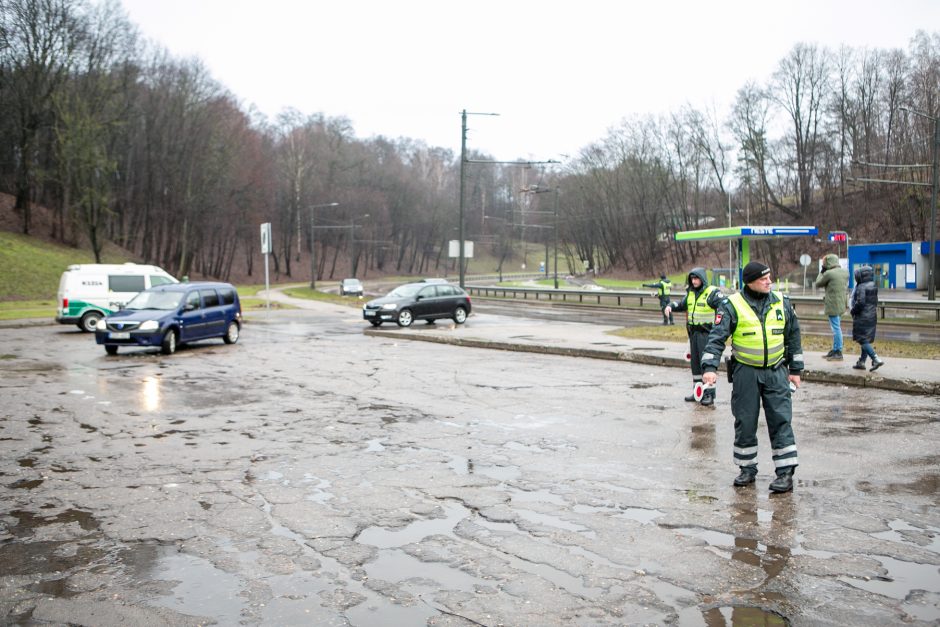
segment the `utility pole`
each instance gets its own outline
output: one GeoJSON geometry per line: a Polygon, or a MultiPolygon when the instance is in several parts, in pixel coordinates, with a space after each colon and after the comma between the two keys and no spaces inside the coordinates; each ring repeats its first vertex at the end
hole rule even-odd
{"type": "Polygon", "coordinates": [[[506,161],[472,160],[467,158],[466,149],[467,115],[476,115],[497,116],[501,114],[495,113],[469,112],[465,109],[461,111],[461,141],[460,174],[458,209],[458,233],[459,241],[458,246],[459,284],[461,288],[465,287],[465,245],[464,241],[465,231],[464,225],[465,193],[465,168],[467,163],[517,165],[529,166],[543,164],[555,164],[560,162],[554,160],[542,161],[506,161]]]}
{"type": "MultiPolygon", "coordinates": [[[[932,183],[865,178],[855,178],[856,181],[865,182],[899,184],[908,186],[913,185],[932,186],[931,194],[929,226],[929,249],[927,297],[932,301],[936,299],[936,251],[937,243],[936,236],[937,214],[938,188],[940,184],[940,172],[938,172],[938,161],[940,161],[940,117],[932,115],[903,106],[899,106],[901,110],[932,120],[934,124],[932,155],[932,183]]],[[[916,168],[923,167],[923,165],[900,166],[895,165],[863,163],[863,165],[883,167],[897,167],[916,168]]]]}
{"type": "Polygon", "coordinates": [[[936,243],[937,206],[938,194],[938,161],[940,150],[940,118],[902,106],[902,110],[924,117],[933,121],[934,129],[932,156],[932,183],[929,232],[928,292],[927,296],[930,301],[935,300],[936,279],[935,275],[936,257],[935,253],[936,243]]]}

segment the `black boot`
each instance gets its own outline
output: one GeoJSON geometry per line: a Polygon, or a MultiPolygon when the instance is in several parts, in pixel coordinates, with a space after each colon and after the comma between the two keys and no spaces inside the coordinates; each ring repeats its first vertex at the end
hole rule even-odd
{"type": "Polygon", "coordinates": [[[703,406],[710,406],[714,404],[716,392],[714,388],[708,388],[703,391],[703,396],[700,403],[703,406]]]}
{"type": "Polygon", "coordinates": [[[693,394],[685,397],[684,396],[684,401],[687,402],[696,402],[696,400],[694,394],[693,394]]]}
{"type": "Polygon", "coordinates": [[[792,491],[793,487],[793,472],[792,468],[788,468],[779,470],[776,478],[769,486],[769,491],[777,493],[783,493],[792,491]]]}
{"type": "Polygon", "coordinates": [[[755,483],[756,473],[756,469],[753,470],[749,467],[741,467],[739,475],[733,480],[733,486],[740,487],[755,483]]]}

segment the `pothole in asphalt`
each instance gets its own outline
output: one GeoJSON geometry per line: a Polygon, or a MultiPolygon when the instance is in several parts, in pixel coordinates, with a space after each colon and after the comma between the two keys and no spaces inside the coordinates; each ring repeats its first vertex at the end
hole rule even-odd
{"type": "Polygon", "coordinates": [[[766,627],[789,626],[790,622],[782,615],[756,607],[746,606],[723,606],[708,610],[702,613],[706,623],[710,626],[729,625],[737,626],[752,625],[758,625],[766,627]]]}
{"type": "MultiPolygon", "coordinates": [[[[476,516],[462,504],[447,502],[443,506],[445,516],[441,518],[416,521],[400,529],[390,529],[371,527],[364,530],[356,537],[358,542],[378,547],[380,551],[377,559],[363,565],[370,578],[377,578],[407,586],[408,590],[420,596],[427,590],[439,590],[441,586],[426,588],[429,579],[452,589],[472,591],[479,586],[492,587],[496,582],[480,578],[438,562],[425,562],[400,549],[408,545],[413,545],[430,536],[440,535],[459,540],[455,528],[466,519],[483,528],[503,533],[526,533],[516,525],[509,523],[493,523],[476,516]]],[[[586,587],[580,578],[548,564],[529,561],[504,553],[500,556],[513,568],[539,577],[575,594],[590,598],[597,598],[603,591],[599,588],[586,587]]],[[[526,510],[524,515],[517,510],[521,518],[537,514],[526,510]]],[[[554,523],[559,521],[553,517],[549,517],[554,523]]]]}
{"type": "Polygon", "coordinates": [[[216,568],[211,562],[198,556],[182,553],[175,547],[154,547],[156,554],[148,574],[154,579],[175,583],[169,595],[152,597],[149,603],[185,614],[211,617],[221,624],[239,624],[242,612],[246,608],[246,604],[239,600],[239,594],[244,586],[239,577],[216,568]]]}

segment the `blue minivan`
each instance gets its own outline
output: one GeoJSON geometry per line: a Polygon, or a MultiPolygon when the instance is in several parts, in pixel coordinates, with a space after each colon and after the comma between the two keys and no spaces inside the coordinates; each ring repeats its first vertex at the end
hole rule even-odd
{"type": "Polygon", "coordinates": [[[96,342],[104,346],[107,353],[114,356],[122,346],[141,347],[159,346],[164,354],[172,354],[180,344],[211,338],[222,338],[227,345],[238,341],[242,319],[241,305],[236,289],[231,284],[218,282],[194,282],[163,285],[142,291],[120,310],[105,317],[98,322],[95,330],[96,342]]]}

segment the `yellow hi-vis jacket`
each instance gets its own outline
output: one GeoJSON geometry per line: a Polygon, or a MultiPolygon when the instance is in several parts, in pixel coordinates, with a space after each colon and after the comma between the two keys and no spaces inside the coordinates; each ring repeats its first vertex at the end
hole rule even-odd
{"type": "Polygon", "coordinates": [[[760,320],[755,312],[740,293],[734,294],[728,298],[728,302],[735,310],[737,317],[737,324],[731,338],[732,354],[738,362],[758,368],[774,367],[783,359],[785,354],[785,326],[786,322],[782,294],[774,292],[779,301],[769,307],[764,320],[760,320]]]}
{"type": "Polygon", "coordinates": [[[694,291],[690,290],[687,294],[686,299],[686,309],[688,318],[687,323],[689,326],[710,325],[714,323],[716,310],[711,307],[707,302],[711,293],[717,289],[716,286],[709,285],[696,297],[694,291]]]}

